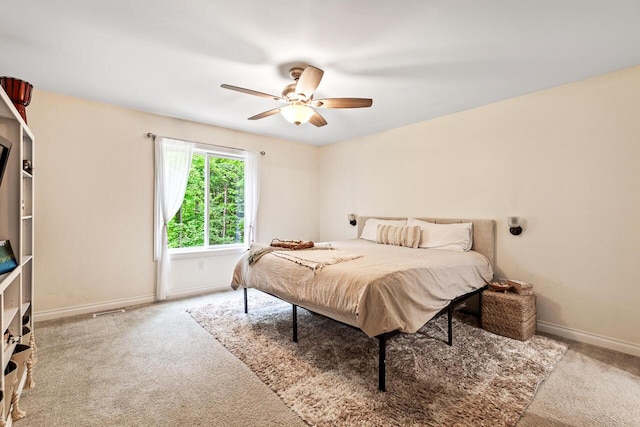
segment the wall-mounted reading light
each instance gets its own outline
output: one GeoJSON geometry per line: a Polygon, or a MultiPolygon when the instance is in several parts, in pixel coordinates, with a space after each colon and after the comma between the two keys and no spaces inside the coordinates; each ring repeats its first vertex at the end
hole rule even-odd
{"type": "Polygon", "coordinates": [[[355,214],[349,214],[348,217],[349,222],[352,226],[356,226],[357,225],[356,216],[355,214]]]}
{"type": "Polygon", "coordinates": [[[520,235],[523,231],[521,226],[520,225],[520,221],[519,217],[515,216],[511,216],[513,217],[508,217],[508,220],[509,230],[512,235],[520,235]]]}

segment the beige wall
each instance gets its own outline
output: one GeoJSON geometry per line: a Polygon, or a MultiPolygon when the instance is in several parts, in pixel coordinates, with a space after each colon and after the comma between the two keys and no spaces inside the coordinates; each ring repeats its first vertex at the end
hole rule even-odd
{"type": "MultiPolygon", "coordinates": [[[[273,236],[297,236],[308,239],[317,239],[316,193],[317,189],[317,147],[159,116],[36,90],[27,112],[30,127],[36,136],[37,156],[34,166],[36,175],[36,310],[42,318],[90,311],[151,300],[155,289],[155,265],[153,258],[153,148],[152,141],[144,136],[147,132],[242,148],[267,151],[262,163],[262,186],[258,238],[265,241],[273,236]]],[[[177,295],[229,285],[233,265],[239,254],[174,260],[174,280],[177,295]]]]}
{"type": "MultiPolygon", "coordinates": [[[[537,293],[541,329],[640,355],[640,316],[635,302],[640,299],[640,223],[640,174],[636,165],[640,154],[640,66],[622,71],[359,139],[318,148],[139,112],[36,90],[27,114],[37,140],[36,179],[36,311],[45,317],[151,300],[154,292],[155,265],[152,260],[153,154],[151,141],[143,136],[147,132],[264,151],[259,241],[282,237],[326,240],[355,237],[355,229],[347,223],[347,214],[437,216],[495,218],[499,223],[497,249],[498,275],[533,282],[537,293]],[[516,214],[525,220],[525,232],[517,238],[508,234],[505,217],[516,214]]],[[[174,261],[175,288],[179,295],[227,285],[237,253],[228,256],[183,259],[174,261]]]]}
{"type": "Polygon", "coordinates": [[[640,66],[371,136],[321,148],[319,176],[322,187],[320,202],[320,238],[324,240],[355,237],[355,229],[347,224],[347,214],[494,218],[498,221],[497,252],[498,276],[532,281],[538,296],[538,316],[543,329],[640,355],[640,313],[637,306],[640,296],[640,167],[640,66]],[[526,221],[525,232],[517,237],[510,235],[506,225],[507,216],[518,215],[526,221]]]}

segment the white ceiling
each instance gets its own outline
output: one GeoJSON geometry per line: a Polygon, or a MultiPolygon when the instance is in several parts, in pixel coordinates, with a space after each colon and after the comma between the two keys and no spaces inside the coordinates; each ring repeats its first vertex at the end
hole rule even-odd
{"type": "Polygon", "coordinates": [[[321,145],[375,133],[635,65],[640,64],[640,0],[491,0],[317,1],[247,0],[225,1],[203,0],[178,1],[174,0],[33,0],[4,2],[0,8],[0,74],[31,81],[35,88],[190,120],[317,145],[321,145]],[[329,124],[319,129],[309,124],[296,127],[277,115],[250,122],[247,117],[281,105],[277,102],[219,88],[222,82],[276,95],[291,81],[286,73],[291,63],[308,63],[326,71],[314,97],[373,97],[373,107],[365,109],[320,110],[329,124]]]}

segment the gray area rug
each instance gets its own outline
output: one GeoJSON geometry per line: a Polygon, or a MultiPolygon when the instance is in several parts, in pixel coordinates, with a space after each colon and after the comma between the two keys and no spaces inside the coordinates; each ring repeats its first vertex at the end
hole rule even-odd
{"type": "Polygon", "coordinates": [[[566,351],[565,344],[537,335],[526,342],[522,342],[495,335],[478,328],[476,318],[457,314],[454,320],[454,346],[446,345],[446,316],[433,320],[415,334],[402,334],[389,340],[387,348],[387,393],[377,391],[377,340],[369,337],[360,331],[302,309],[298,309],[299,343],[292,342],[291,305],[257,292],[249,292],[249,314],[244,314],[241,303],[226,301],[189,310],[193,318],[232,353],[240,359],[294,411],[310,425],[325,426],[335,425],[348,426],[371,425],[400,426],[512,426],[516,424],[535,395],[538,386],[553,370],[566,351]]]}

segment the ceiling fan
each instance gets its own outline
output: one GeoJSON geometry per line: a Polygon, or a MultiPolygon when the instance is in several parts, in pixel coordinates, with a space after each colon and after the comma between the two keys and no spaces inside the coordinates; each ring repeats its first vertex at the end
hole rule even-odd
{"type": "Polygon", "coordinates": [[[281,96],[272,95],[240,87],[224,84],[220,87],[282,102],[288,105],[263,112],[249,118],[249,120],[256,120],[280,113],[288,121],[293,124],[298,125],[309,122],[319,128],[327,124],[326,120],[312,108],[355,108],[370,107],[373,99],[363,98],[330,98],[314,100],[313,95],[321,80],[324,73],[321,69],[311,66],[305,68],[295,67],[290,69],[289,76],[296,81],[284,87],[281,96]]]}

